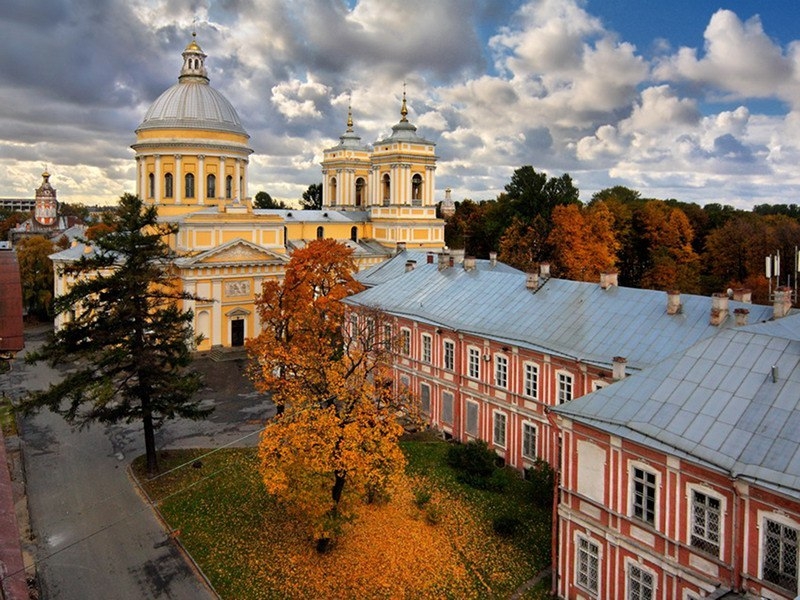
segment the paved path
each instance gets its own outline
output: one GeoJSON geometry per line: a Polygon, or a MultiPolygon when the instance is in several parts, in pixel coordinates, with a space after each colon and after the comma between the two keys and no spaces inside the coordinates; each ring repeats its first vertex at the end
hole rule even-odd
{"type": "MultiPolygon", "coordinates": [[[[37,567],[43,598],[52,600],[203,599],[215,597],[193,570],[167,534],[147,503],[138,495],[127,473],[127,466],[134,457],[143,453],[143,442],[140,424],[106,426],[96,425],[75,431],[60,416],[44,411],[38,415],[23,420],[21,432],[32,530],[36,538],[37,567]]],[[[203,422],[177,421],[169,423],[157,435],[158,447],[215,447],[234,442],[238,445],[256,444],[264,420],[275,412],[271,403],[254,392],[241,378],[241,362],[218,363],[199,361],[211,385],[201,393],[204,400],[217,408],[211,419],[203,422]]],[[[43,364],[31,366],[17,360],[10,374],[0,376],[0,387],[15,397],[28,389],[43,389],[60,375],[43,364]]],[[[41,342],[34,336],[29,342],[29,349],[41,342]]]]}

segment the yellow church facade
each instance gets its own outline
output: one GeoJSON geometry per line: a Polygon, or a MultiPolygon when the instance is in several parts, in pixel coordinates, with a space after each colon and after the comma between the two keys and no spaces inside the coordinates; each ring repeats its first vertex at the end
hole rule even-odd
{"type": "MultiPolygon", "coordinates": [[[[435,144],[416,135],[416,128],[408,121],[405,94],[400,112],[402,118],[392,129],[392,135],[368,148],[353,131],[352,114],[348,114],[347,129],[337,145],[322,152],[323,202],[321,210],[278,210],[253,208],[248,189],[249,137],[231,103],[209,84],[203,49],[193,39],[182,53],[183,63],[178,81],[154,101],[135,133],[136,195],[158,208],[159,221],[175,223],[179,230],[169,241],[176,254],[176,276],[182,289],[203,299],[184,303],[194,314],[194,330],[204,338],[197,350],[240,346],[262,328],[254,305],[263,281],[282,277],[291,252],[317,238],[333,238],[351,247],[359,269],[387,259],[400,247],[436,250],[444,247],[444,223],[436,217],[435,184],[435,144]]],[[[59,279],[59,263],[75,260],[83,250],[75,247],[52,256],[59,279]]],[[[63,290],[66,282],[56,281],[56,290],[63,290]]]]}

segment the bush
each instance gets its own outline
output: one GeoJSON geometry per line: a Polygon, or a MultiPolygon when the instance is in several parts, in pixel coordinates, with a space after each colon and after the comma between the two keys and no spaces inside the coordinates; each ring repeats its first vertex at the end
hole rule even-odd
{"type": "Polygon", "coordinates": [[[534,504],[544,509],[548,509],[552,507],[555,478],[555,472],[546,461],[538,459],[533,466],[526,470],[526,479],[530,482],[531,498],[534,504]]]}
{"type": "Polygon", "coordinates": [[[509,515],[503,515],[493,519],[493,528],[496,534],[505,537],[511,537],[521,528],[521,521],[516,517],[509,515]]]}
{"type": "Polygon", "coordinates": [[[478,489],[489,489],[491,485],[489,479],[497,468],[497,456],[494,451],[490,449],[485,441],[477,440],[461,444],[454,444],[448,448],[446,459],[447,464],[459,472],[458,480],[478,489]]]}
{"type": "Polygon", "coordinates": [[[518,471],[509,467],[497,468],[491,475],[486,482],[485,489],[500,493],[505,492],[513,483],[515,481],[519,479],[520,475],[518,471]]]}
{"type": "Polygon", "coordinates": [[[414,502],[416,506],[420,509],[424,508],[426,504],[430,501],[432,497],[432,493],[426,488],[420,488],[415,490],[414,491],[414,502]]]}

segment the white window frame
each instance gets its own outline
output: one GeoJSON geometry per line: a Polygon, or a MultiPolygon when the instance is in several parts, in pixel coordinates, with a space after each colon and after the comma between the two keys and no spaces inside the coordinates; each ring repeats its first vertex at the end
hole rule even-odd
{"type": "Polygon", "coordinates": [[[718,557],[722,556],[724,536],[724,529],[726,509],[726,498],[715,490],[707,486],[695,484],[689,484],[687,487],[687,505],[689,508],[689,517],[687,521],[687,543],[690,547],[703,554],[718,557]],[[719,515],[717,527],[718,527],[717,535],[718,537],[716,553],[710,551],[699,545],[693,544],[695,517],[695,494],[702,494],[719,502],[719,515]]]}
{"type": "Polygon", "coordinates": [[[523,363],[523,395],[527,398],[538,400],[539,396],[539,390],[540,368],[538,363],[527,361],[523,363]]]}
{"type": "Polygon", "coordinates": [[[509,360],[507,355],[499,353],[495,353],[494,358],[494,382],[496,387],[508,389],[509,360]]]}
{"type": "Polygon", "coordinates": [[[506,448],[507,441],[508,417],[506,413],[500,410],[493,411],[492,426],[492,435],[493,445],[502,448],[506,448]],[[503,426],[502,431],[502,440],[498,440],[498,421],[502,419],[503,426]]]}
{"type": "Polygon", "coordinates": [[[468,348],[468,377],[476,380],[480,379],[481,348],[470,346],[468,348]]]}
{"type": "MultiPolygon", "coordinates": [[[[643,463],[631,461],[628,466],[629,470],[629,514],[632,519],[639,523],[647,525],[656,529],[659,522],[659,493],[661,481],[661,475],[658,471],[643,463]],[[654,476],[653,491],[654,489],[653,508],[653,521],[652,523],[645,518],[636,516],[637,507],[636,498],[636,487],[637,479],[635,473],[636,470],[640,470],[647,474],[654,476]]],[[[642,509],[646,517],[647,510],[646,499],[642,509]]]]}
{"type": "Polygon", "coordinates": [[[791,592],[794,598],[800,589],[800,559],[800,523],[784,515],[776,513],[764,511],[758,511],[758,523],[761,530],[759,538],[759,559],[758,566],[759,578],[769,584],[777,587],[782,590],[787,590],[791,592]],[[795,555],[797,564],[795,578],[795,589],[783,587],[781,583],[766,579],[764,572],[766,554],[767,520],[779,525],[796,531],[796,548],[795,555]]]}
{"type": "MultiPolygon", "coordinates": [[[[648,600],[648,598],[640,593],[633,597],[633,585],[634,569],[639,572],[643,576],[649,578],[650,595],[649,600],[655,600],[658,596],[658,580],[655,572],[641,564],[626,557],[625,562],[625,598],[628,600],[648,600]]],[[[645,581],[637,581],[636,585],[646,585],[645,581]]]]}
{"type": "Polygon", "coordinates": [[[432,349],[433,339],[431,335],[422,333],[421,338],[421,361],[425,363],[432,363],[432,349]]]}
{"type": "Polygon", "coordinates": [[[403,327],[400,330],[400,353],[406,356],[410,356],[411,352],[411,331],[409,328],[403,327]]]}
{"type": "Polygon", "coordinates": [[[534,422],[528,421],[523,421],[521,427],[521,451],[523,459],[531,461],[535,461],[538,457],[536,445],[538,441],[538,426],[534,422]],[[526,448],[528,436],[527,431],[530,431],[532,429],[533,443],[532,453],[526,453],[526,448]]]}
{"type": "Polygon", "coordinates": [[[442,345],[443,354],[442,359],[442,364],[444,369],[450,371],[455,371],[455,341],[448,339],[444,339],[442,345]]]}
{"type": "Polygon", "coordinates": [[[465,419],[464,423],[465,429],[465,433],[470,436],[475,438],[479,437],[480,425],[480,403],[468,400],[465,402],[465,419]],[[474,430],[471,430],[470,423],[470,410],[474,407],[475,415],[475,425],[474,430]]]}
{"type": "Polygon", "coordinates": [[[430,385],[426,383],[420,382],[420,409],[424,415],[430,415],[432,409],[431,405],[432,397],[432,390],[430,385]],[[426,409],[423,403],[423,399],[424,399],[426,395],[422,392],[427,388],[427,396],[428,405],[426,409]]]}
{"type": "Polygon", "coordinates": [[[393,326],[389,323],[385,323],[383,326],[383,339],[384,349],[388,352],[392,351],[393,341],[393,326]]]}
{"type": "Polygon", "coordinates": [[[567,371],[559,370],[556,373],[556,404],[559,405],[573,400],[575,396],[574,391],[574,387],[575,379],[572,373],[567,371]]]}
{"type": "Polygon", "coordinates": [[[576,534],[574,541],[575,549],[574,580],[577,587],[589,594],[594,598],[598,598],[599,596],[601,577],[602,574],[600,569],[601,559],[601,545],[590,537],[580,534],[576,534]],[[584,576],[589,577],[590,568],[593,561],[595,569],[593,587],[590,582],[581,581],[584,576]],[[581,546],[585,543],[586,547],[581,546]]]}

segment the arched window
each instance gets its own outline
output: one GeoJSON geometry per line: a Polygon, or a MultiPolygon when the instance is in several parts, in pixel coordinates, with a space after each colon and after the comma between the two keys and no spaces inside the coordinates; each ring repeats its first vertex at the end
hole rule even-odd
{"type": "Polygon", "coordinates": [[[413,204],[417,205],[421,204],[422,194],[422,178],[420,174],[415,174],[412,178],[412,201],[417,201],[413,204]]]}
{"type": "Polygon", "coordinates": [[[170,173],[166,173],[164,177],[164,196],[168,198],[173,198],[173,175],[170,173]]]}
{"type": "Polygon", "coordinates": [[[288,241],[288,229],[285,225],[283,228],[283,244],[286,245],[288,241]]]}
{"type": "Polygon", "coordinates": [[[385,173],[382,179],[383,195],[383,204],[388,205],[390,201],[390,191],[391,193],[390,176],[385,173]]]}
{"type": "Polygon", "coordinates": [[[337,181],[335,177],[330,178],[330,205],[335,205],[337,200],[337,181]]]}
{"type": "Polygon", "coordinates": [[[195,181],[193,173],[187,173],[185,176],[185,198],[194,198],[195,194],[195,181]]]}
{"type": "Polygon", "coordinates": [[[148,197],[150,198],[154,198],[155,194],[155,177],[153,173],[150,173],[148,177],[148,197]]]}
{"type": "Polygon", "coordinates": [[[357,226],[352,226],[351,229],[350,239],[354,242],[358,242],[358,230],[357,226]]]}
{"type": "Polygon", "coordinates": [[[364,195],[366,186],[364,178],[357,178],[355,186],[356,191],[355,200],[355,206],[359,207],[364,205],[364,195]]]}
{"type": "Polygon", "coordinates": [[[226,193],[225,197],[229,199],[232,198],[232,176],[228,175],[226,178],[226,193]]]}
{"type": "Polygon", "coordinates": [[[317,239],[323,239],[324,237],[324,227],[322,226],[318,226],[316,231],[316,235],[317,239]]]}
{"type": "Polygon", "coordinates": [[[207,191],[206,196],[209,198],[216,198],[216,178],[214,174],[208,174],[207,179],[206,185],[207,191]]]}

